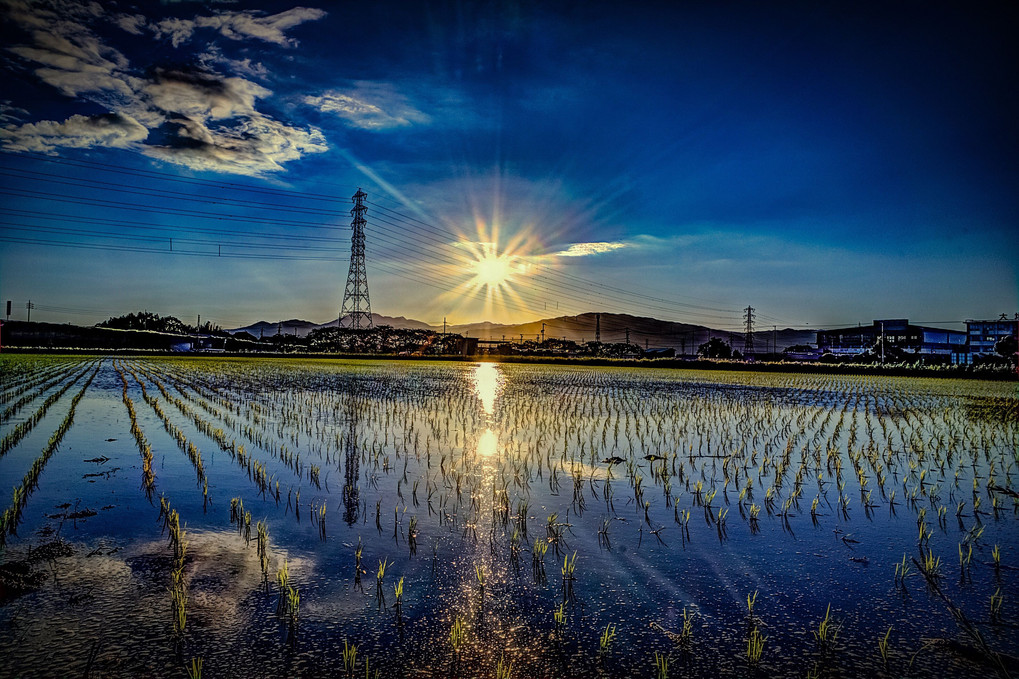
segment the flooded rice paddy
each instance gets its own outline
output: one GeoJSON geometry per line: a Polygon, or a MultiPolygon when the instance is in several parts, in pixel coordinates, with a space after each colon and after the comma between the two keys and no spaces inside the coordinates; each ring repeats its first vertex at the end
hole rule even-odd
{"type": "Polygon", "coordinates": [[[1015,676],[1018,672],[1019,512],[1019,394],[1014,383],[930,379],[461,363],[7,356],[0,363],[0,676],[13,676],[647,677],[1015,676]]]}

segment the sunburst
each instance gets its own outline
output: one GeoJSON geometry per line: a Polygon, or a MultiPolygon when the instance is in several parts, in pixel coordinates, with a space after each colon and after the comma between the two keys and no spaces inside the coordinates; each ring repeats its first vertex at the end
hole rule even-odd
{"type": "Polygon", "coordinates": [[[519,312],[532,306],[533,302],[521,297],[515,288],[524,284],[524,279],[532,272],[534,258],[527,252],[535,247],[526,230],[522,230],[505,245],[501,245],[498,225],[488,225],[483,219],[475,219],[476,237],[472,239],[463,235],[456,245],[464,252],[454,274],[461,282],[444,296],[457,300],[458,306],[465,306],[479,299],[483,302],[485,314],[502,313],[509,309],[519,312]]]}

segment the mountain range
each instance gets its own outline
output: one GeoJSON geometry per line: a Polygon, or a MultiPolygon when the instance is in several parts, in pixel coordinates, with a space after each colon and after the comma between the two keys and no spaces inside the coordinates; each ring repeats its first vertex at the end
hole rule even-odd
{"type": "MultiPolygon", "coordinates": [[[[602,313],[585,313],[573,316],[562,316],[518,324],[502,324],[483,322],[447,326],[446,331],[484,340],[513,341],[541,339],[544,330],[544,338],[560,338],[580,342],[595,341],[596,327],[600,322],[600,340],[605,343],[630,342],[646,348],[673,348],[679,353],[694,353],[698,346],[712,337],[718,337],[730,342],[734,348],[742,349],[744,344],[743,334],[696,325],[622,314],[602,313]]],[[[231,333],[247,332],[256,337],[271,336],[280,333],[304,337],[314,329],[337,326],[336,319],[320,324],[302,320],[292,319],[275,322],[260,321],[245,327],[227,330],[231,333]]],[[[814,330],[780,329],[753,332],[754,345],[757,352],[778,351],[793,345],[813,344],[817,338],[814,330]]],[[[403,317],[393,317],[372,313],[374,326],[386,325],[402,329],[417,329],[441,332],[442,327],[403,317]]]]}

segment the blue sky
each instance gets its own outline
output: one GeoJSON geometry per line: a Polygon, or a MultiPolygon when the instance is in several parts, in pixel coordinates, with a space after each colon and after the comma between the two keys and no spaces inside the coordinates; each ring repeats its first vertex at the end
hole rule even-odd
{"type": "Polygon", "coordinates": [[[89,3],[0,1],[0,187],[0,298],[14,300],[16,319],[32,299],[34,320],[89,323],[138,309],[237,326],[259,320],[336,318],[349,262],[350,197],[359,186],[368,193],[367,264],[373,312],[434,322],[517,321],[590,311],[623,312],[736,330],[742,307],[754,305],[760,326],[825,327],[893,316],[940,324],[1019,311],[1019,124],[1019,56],[1007,3],[984,3],[978,8],[936,3],[654,3],[634,8],[599,2],[449,3],[89,3]]]}

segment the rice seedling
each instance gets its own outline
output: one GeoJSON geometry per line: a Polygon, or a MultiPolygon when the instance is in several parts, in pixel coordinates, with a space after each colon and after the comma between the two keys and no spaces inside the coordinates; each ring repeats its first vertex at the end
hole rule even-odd
{"type": "Polygon", "coordinates": [[[548,549],[548,542],[540,538],[536,538],[532,551],[532,572],[535,582],[545,582],[546,578],[544,559],[548,549]]]}
{"type": "Polygon", "coordinates": [[[566,618],[566,613],[565,602],[560,602],[553,610],[553,616],[555,628],[560,638],[565,628],[566,618]]]}
{"type": "Polygon", "coordinates": [[[914,560],[920,570],[928,580],[932,580],[942,577],[941,568],[941,557],[935,555],[931,549],[925,552],[921,549],[921,561],[918,563],[914,560]]]}
{"type": "Polygon", "coordinates": [[[970,567],[972,558],[972,544],[967,544],[965,551],[963,547],[963,543],[958,543],[958,549],[960,564],[960,569],[964,572],[970,567]]]}
{"type": "Polygon", "coordinates": [[[385,604],[383,589],[383,581],[386,569],[389,564],[388,559],[380,560],[377,571],[377,584],[376,591],[378,607],[381,609],[385,604]]]}
{"type": "Polygon", "coordinates": [[[571,557],[564,557],[564,562],[561,570],[563,581],[563,590],[564,598],[571,599],[574,597],[573,585],[575,581],[575,571],[576,551],[571,557]]]}
{"type": "Polygon", "coordinates": [[[656,651],[654,655],[657,679],[668,679],[668,658],[667,656],[656,651]]]}
{"type": "Polygon", "coordinates": [[[609,652],[612,642],[616,635],[616,626],[610,623],[606,625],[599,639],[599,653],[602,657],[609,652]]]}
{"type": "Polygon", "coordinates": [[[486,580],[484,570],[482,565],[474,564],[474,569],[477,581],[480,589],[480,594],[483,601],[484,598],[485,584],[486,580]]]}
{"type": "Polygon", "coordinates": [[[883,638],[878,641],[878,646],[884,668],[887,670],[888,666],[890,649],[889,642],[892,626],[890,626],[883,638]]]}
{"type": "Polygon", "coordinates": [[[467,639],[467,629],[465,621],[458,614],[454,619],[450,629],[449,637],[450,645],[455,656],[459,658],[466,643],[467,639]]]}
{"type": "Polygon", "coordinates": [[[506,661],[504,654],[501,653],[495,669],[495,679],[511,679],[513,667],[512,661],[506,661]]]}
{"type": "Polygon", "coordinates": [[[289,607],[290,603],[289,593],[292,589],[289,576],[289,565],[287,559],[283,557],[277,570],[277,586],[278,590],[277,611],[277,615],[287,615],[291,612],[289,607]]]}
{"type": "Polygon", "coordinates": [[[268,551],[269,539],[267,523],[265,520],[261,520],[256,523],[257,539],[257,548],[264,587],[268,590],[269,560],[268,551]]]}
{"type": "Polygon", "coordinates": [[[1001,566],[1000,561],[1001,554],[999,545],[995,544],[993,547],[992,554],[993,565],[996,571],[999,571],[1001,566]]]}
{"type": "Polygon", "coordinates": [[[404,583],[404,578],[402,575],[394,587],[395,601],[394,607],[397,613],[397,617],[400,618],[402,611],[404,583]]]}
{"type": "Polygon", "coordinates": [[[203,658],[199,657],[192,657],[190,664],[185,667],[188,675],[189,679],[201,679],[202,675],[203,662],[203,658]]]}
{"type": "Polygon", "coordinates": [[[758,592],[756,589],[752,595],[748,594],[747,597],[747,619],[752,622],[754,619],[754,606],[756,602],[758,596],[758,592]]]}
{"type": "Polygon", "coordinates": [[[906,577],[910,576],[912,573],[905,554],[904,554],[900,563],[897,563],[895,567],[895,581],[896,585],[903,585],[904,587],[906,577]]]}
{"type": "Polygon", "coordinates": [[[837,638],[842,625],[833,623],[830,616],[830,602],[827,607],[825,616],[818,625],[817,629],[813,631],[814,638],[819,648],[823,653],[832,651],[837,641],[837,638]]]}
{"type": "Polygon", "coordinates": [[[757,627],[754,626],[748,638],[746,652],[746,657],[750,666],[757,666],[760,662],[763,652],[765,642],[767,638],[762,635],[757,627]]]}
{"type": "Polygon", "coordinates": [[[992,623],[1001,623],[1001,609],[1003,602],[1000,586],[990,598],[990,619],[992,623]]]}
{"type": "Polygon", "coordinates": [[[357,651],[357,646],[349,643],[347,639],[344,639],[342,654],[342,665],[345,675],[349,678],[353,678],[356,667],[357,651]]]}

